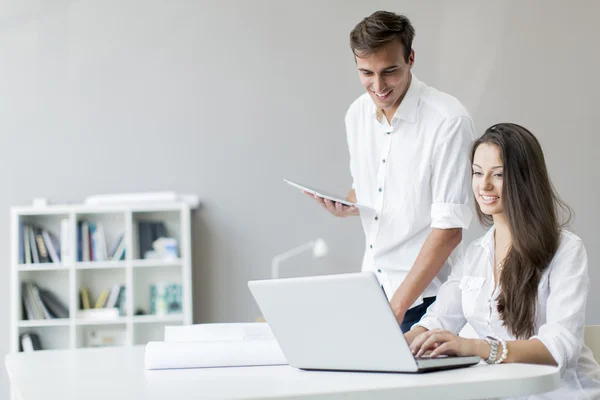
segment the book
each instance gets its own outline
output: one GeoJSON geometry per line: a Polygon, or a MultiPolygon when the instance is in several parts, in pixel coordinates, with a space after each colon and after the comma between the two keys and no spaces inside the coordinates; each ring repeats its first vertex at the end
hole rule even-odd
{"type": "Polygon", "coordinates": [[[125,251],[126,245],[125,238],[123,234],[122,233],[119,237],[117,242],[113,245],[113,249],[111,249],[111,260],[115,261],[124,260],[125,258],[125,251]]]}
{"type": "Polygon", "coordinates": [[[25,262],[25,258],[24,237],[24,225],[23,221],[19,221],[18,239],[19,243],[19,264],[24,264],[25,262]]]}
{"type": "Polygon", "coordinates": [[[35,229],[32,225],[29,228],[29,240],[31,249],[32,257],[32,262],[36,264],[40,262],[38,251],[35,238],[35,229]]]}
{"type": "Polygon", "coordinates": [[[154,240],[152,230],[152,222],[144,221],[138,221],[139,258],[141,259],[145,258],[146,252],[152,250],[152,244],[154,240]]]}
{"type": "Polygon", "coordinates": [[[63,263],[67,263],[72,261],[71,246],[71,238],[69,228],[69,219],[62,219],[60,225],[60,258],[63,263]]]}
{"type": "Polygon", "coordinates": [[[120,292],[123,287],[124,290],[124,285],[118,284],[114,284],[110,292],[110,294],[104,306],[104,307],[109,308],[119,307],[118,306],[118,300],[120,292]]]}
{"type": "Polygon", "coordinates": [[[90,242],[90,224],[86,221],[82,221],[81,226],[81,253],[82,257],[79,261],[92,261],[92,258],[90,256],[91,251],[90,242]]]}
{"type": "Polygon", "coordinates": [[[108,298],[109,292],[107,289],[103,289],[100,294],[95,304],[94,308],[98,309],[99,308],[104,308],[106,302],[108,298]]]}
{"type": "Polygon", "coordinates": [[[108,252],[106,243],[106,239],[102,223],[98,223],[96,229],[96,238],[95,236],[97,254],[95,254],[95,259],[99,261],[103,261],[108,259],[108,252]]]}
{"type": "Polygon", "coordinates": [[[25,332],[20,337],[20,351],[27,352],[36,351],[42,349],[41,343],[39,337],[36,333],[32,332],[25,332]]]}
{"type": "Polygon", "coordinates": [[[23,233],[24,249],[25,254],[24,255],[26,264],[31,264],[32,262],[32,255],[29,237],[30,227],[29,225],[24,225],[23,233]]]}
{"type": "Polygon", "coordinates": [[[69,313],[68,308],[60,301],[56,295],[47,289],[39,288],[39,294],[43,303],[45,304],[48,310],[52,316],[52,318],[69,318],[69,313]]]}
{"type": "Polygon", "coordinates": [[[80,296],[81,304],[80,308],[84,310],[91,309],[90,305],[89,292],[87,288],[81,288],[80,291],[80,296]]]}
{"type": "Polygon", "coordinates": [[[41,233],[42,233],[43,240],[47,250],[49,258],[52,263],[60,263],[60,256],[59,258],[60,251],[60,247],[58,241],[54,235],[50,232],[44,229],[41,233]]]}
{"type": "Polygon", "coordinates": [[[33,305],[33,301],[29,292],[29,282],[22,282],[21,286],[23,307],[23,319],[31,320],[38,319],[36,315],[36,311],[33,305]]]}
{"type": "Polygon", "coordinates": [[[49,263],[50,259],[47,248],[45,244],[43,239],[42,230],[39,228],[35,228],[35,239],[37,246],[39,254],[39,259],[40,263],[49,263]]]}

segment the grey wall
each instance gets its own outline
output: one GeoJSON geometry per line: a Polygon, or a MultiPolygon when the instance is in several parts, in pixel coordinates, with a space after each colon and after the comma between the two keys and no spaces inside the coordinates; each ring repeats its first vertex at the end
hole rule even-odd
{"type": "MultiPolygon", "coordinates": [[[[597,16],[600,12],[600,1],[569,1],[292,1],[4,0],[0,2],[0,162],[4,190],[0,199],[0,249],[6,264],[0,271],[0,321],[0,353],[8,352],[9,206],[27,204],[35,197],[47,197],[59,201],[80,200],[89,194],[169,189],[199,194],[204,206],[195,216],[195,322],[250,321],[260,314],[245,285],[248,279],[268,277],[271,256],[319,236],[326,238],[332,252],[327,259],[314,263],[308,257],[288,262],[282,275],[358,270],[363,247],[359,220],[336,220],[280,181],[283,175],[342,193],[350,186],[343,118],[347,106],[362,92],[347,43],[348,31],[363,17],[380,8],[408,14],[417,29],[415,74],[422,80],[461,99],[473,115],[479,132],[497,121],[511,121],[526,125],[541,139],[555,186],[578,214],[573,228],[587,243],[592,283],[587,323],[600,323],[600,278],[597,228],[600,224],[597,204],[600,173],[594,159],[598,145],[597,110],[600,90],[597,16]]],[[[468,241],[483,232],[476,224],[467,234],[468,241]]],[[[2,395],[8,393],[4,374],[2,395]]]]}

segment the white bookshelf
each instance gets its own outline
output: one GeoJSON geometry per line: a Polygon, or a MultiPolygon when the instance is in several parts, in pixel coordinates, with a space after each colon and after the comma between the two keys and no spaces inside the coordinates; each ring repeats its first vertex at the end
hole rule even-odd
{"type": "Polygon", "coordinates": [[[11,207],[11,281],[10,352],[18,352],[20,335],[27,332],[34,332],[39,336],[43,349],[62,349],[88,347],[90,335],[109,331],[122,339],[114,344],[127,346],[147,343],[151,340],[163,340],[165,325],[184,325],[192,323],[191,226],[191,209],[187,202],[173,202],[156,204],[122,205],[63,205],[36,207],[11,207]],[[34,225],[46,229],[60,239],[62,219],[68,221],[68,243],[60,243],[61,247],[67,245],[71,251],[71,257],[58,263],[20,263],[20,227],[22,223],[34,225]],[[77,223],[83,220],[102,225],[107,246],[116,241],[120,234],[124,234],[126,248],[124,260],[112,261],[77,261],[77,223]],[[165,260],[142,259],[139,254],[138,235],[138,221],[163,221],[169,237],[178,239],[178,258],[165,260]],[[24,319],[21,290],[23,281],[32,281],[38,286],[51,291],[69,310],[69,318],[41,319],[24,319]],[[125,315],[108,319],[93,319],[77,318],[77,312],[80,307],[80,287],[88,287],[92,308],[101,290],[110,288],[116,284],[123,284],[125,288],[125,315]],[[182,293],[181,312],[150,315],[150,285],[154,283],[180,284],[182,293]],[[138,309],[145,310],[145,315],[134,315],[138,309]]]}

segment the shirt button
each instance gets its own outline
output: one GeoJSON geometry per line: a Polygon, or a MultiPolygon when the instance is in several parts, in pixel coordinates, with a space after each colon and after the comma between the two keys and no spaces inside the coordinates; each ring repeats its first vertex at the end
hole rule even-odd
{"type": "Polygon", "coordinates": [[[377,272],[381,273],[381,269],[378,269],[377,272]]]}
{"type": "Polygon", "coordinates": [[[386,161],[386,159],[384,159],[383,158],[382,163],[385,163],[386,161]]]}
{"type": "Polygon", "coordinates": [[[372,243],[369,247],[372,249],[373,247],[372,243]]]}
{"type": "Polygon", "coordinates": [[[378,191],[381,192],[382,192],[382,188],[379,188],[378,191]]]}
{"type": "Polygon", "coordinates": [[[375,216],[374,219],[376,222],[378,220],[378,216],[375,216]]]}

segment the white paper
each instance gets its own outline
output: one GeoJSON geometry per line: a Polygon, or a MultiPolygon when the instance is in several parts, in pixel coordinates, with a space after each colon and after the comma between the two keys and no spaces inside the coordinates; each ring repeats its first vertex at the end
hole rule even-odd
{"type": "Polygon", "coordinates": [[[279,345],[275,339],[258,339],[256,340],[229,341],[183,342],[148,342],[145,348],[145,369],[154,369],[195,368],[210,367],[254,366],[263,365],[279,365],[288,364],[279,345]]]}
{"type": "Polygon", "coordinates": [[[269,325],[265,322],[255,322],[251,323],[216,323],[200,324],[184,326],[165,326],[165,342],[189,342],[222,341],[234,341],[264,339],[274,339],[274,336],[269,325]]]}

